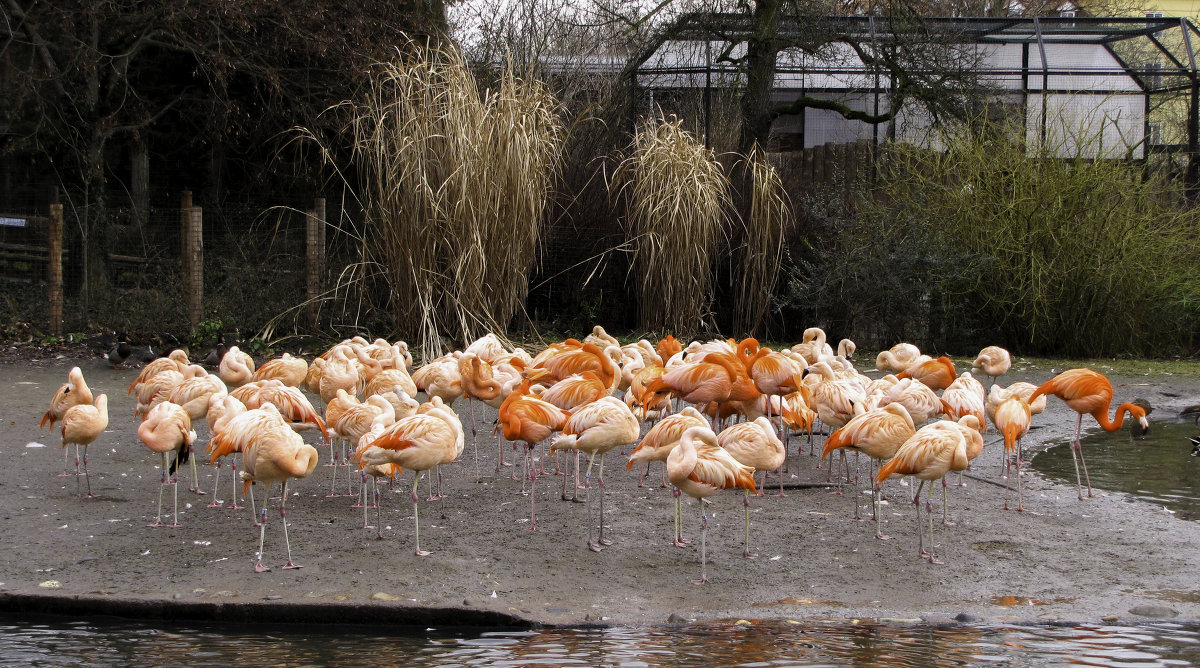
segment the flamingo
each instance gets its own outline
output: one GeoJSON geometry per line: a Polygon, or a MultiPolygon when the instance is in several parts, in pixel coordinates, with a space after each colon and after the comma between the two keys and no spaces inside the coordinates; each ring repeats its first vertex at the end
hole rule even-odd
{"type": "Polygon", "coordinates": [[[665,362],[675,355],[682,352],[683,348],[682,344],[672,335],[669,334],[659,341],[655,348],[660,359],[665,362]]]}
{"type": "MultiPolygon", "coordinates": [[[[701,500],[724,489],[740,488],[752,492],[756,490],[753,475],[754,469],[739,462],[728,452],[719,446],[716,435],[708,426],[688,428],[680,437],[678,444],[670,453],[667,460],[668,477],[672,484],[691,497],[701,500]]],[[[701,501],[699,505],[701,512],[701,578],[694,583],[700,584],[708,581],[706,574],[706,542],[707,518],[701,501]]]]}
{"type": "MultiPolygon", "coordinates": [[[[371,431],[376,424],[386,428],[396,421],[395,409],[386,399],[378,395],[373,395],[364,402],[351,405],[344,411],[339,413],[337,421],[332,427],[339,437],[343,440],[357,445],[365,434],[371,431]]],[[[358,501],[351,506],[356,508],[358,503],[365,503],[363,492],[368,472],[363,471],[361,485],[358,501]]]]}
{"type": "MultiPolygon", "coordinates": [[[[229,421],[235,417],[247,411],[246,406],[235,397],[228,394],[209,396],[209,406],[204,417],[209,428],[210,440],[225,428],[229,421]]],[[[208,507],[222,507],[224,503],[217,498],[222,461],[217,460],[215,464],[217,470],[214,479],[213,501],[209,503],[208,507]]],[[[237,503],[236,483],[235,479],[232,502],[228,509],[242,509],[237,503]]],[[[231,463],[231,471],[236,475],[236,466],[231,463]]]]}
{"type": "Polygon", "coordinates": [[[1017,467],[1018,495],[1018,511],[1023,511],[1021,476],[1022,457],[1020,441],[1029,431],[1031,423],[1031,410],[1029,405],[1017,395],[1011,394],[996,408],[993,422],[1003,436],[1005,451],[1005,485],[1006,491],[1004,509],[1008,509],[1009,486],[1011,469],[1010,454],[1015,452],[1017,467]]]}
{"type": "Polygon", "coordinates": [[[990,377],[993,386],[996,378],[1008,372],[1012,363],[1010,353],[1004,348],[992,345],[982,349],[972,364],[973,370],[982,372],[990,377]]]}
{"type": "MultiPolygon", "coordinates": [[[[892,403],[886,406],[868,411],[853,418],[842,427],[833,432],[826,440],[822,456],[822,460],[837,448],[850,448],[865,454],[872,460],[881,462],[892,458],[903,443],[916,433],[914,421],[902,404],[892,403]]],[[[876,539],[889,539],[880,532],[878,516],[879,495],[878,490],[873,488],[873,512],[876,523],[876,539]]],[[[856,499],[855,510],[857,519],[858,504],[856,499]]]]}
{"type": "MultiPolygon", "coordinates": [[[[68,382],[59,387],[51,398],[50,407],[43,416],[38,429],[44,428],[48,422],[50,429],[54,429],[55,422],[62,419],[68,409],[76,405],[90,405],[93,401],[93,395],[85,380],[80,367],[73,367],[68,373],[68,382]]],[[[64,471],[59,476],[67,476],[67,451],[64,447],[64,471]]]]}
{"type": "MultiPolygon", "coordinates": [[[[692,427],[706,427],[710,424],[700,412],[689,405],[679,413],[665,417],[651,428],[628,457],[627,471],[637,464],[645,461],[648,469],[650,461],[659,461],[664,462],[661,487],[668,487],[665,463],[670,453],[676,446],[684,431],[692,427]]],[[[682,537],[680,523],[680,500],[681,490],[677,487],[673,487],[672,492],[674,499],[674,522],[675,526],[673,544],[677,547],[685,547],[691,543],[682,537]]],[[[646,474],[644,472],[639,479],[639,487],[644,486],[643,482],[646,474]]]]}
{"type": "Polygon", "coordinates": [[[588,495],[589,534],[587,544],[590,549],[597,552],[603,550],[602,546],[612,544],[603,537],[605,485],[603,475],[604,458],[606,453],[616,447],[631,444],[637,441],[641,426],[628,406],[620,400],[607,395],[579,407],[570,414],[562,428],[561,435],[551,444],[550,453],[563,449],[572,449],[590,454],[586,476],[588,495]],[[592,466],[598,453],[600,457],[598,481],[601,490],[599,535],[596,541],[592,541],[590,513],[590,477],[592,466]]]}
{"type": "Polygon", "coordinates": [[[919,425],[940,414],[943,409],[941,398],[931,389],[923,383],[915,379],[907,378],[899,381],[884,393],[879,405],[885,406],[891,403],[897,403],[904,406],[912,418],[914,424],[919,425]]]}
{"type": "Polygon", "coordinates": [[[126,394],[134,393],[138,386],[146,382],[162,371],[173,370],[181,373],[190,363],[186,353],[180,349],[174,349],[166,357],[153,360],[144,367],[139,374],[131,383],[126,394]]]}
{"type": "Polygon", "coordinates": [[[1029,401],[1037,387],[1037,386],[1027,382],[1019,381],[1005,387],[993,384],[989,390],[985,407],[988,419],[995,424],[995,412],[999,405],[1010,396],[1017,396],[1028,404],[1032,415],[1038,415],[1046,409],[1047,397],[1043,394],[1035,400],[1029,401]]]}
{"type": "MultiPolygon", "coordinates": [[[[776,435],[772,423],[765,417],[759,417],[755,421],[735,424],[722,430],[718,436],[718,444],[733,456],[735,460],[751,468],[752,472],[760,469],[763,473],[763,484],[766,485],[766,472],[781,468],[785,455],[783,443],[776,435]]],[[[746,490],[743,500],[744,512],[744,557],[749,559],[757,556],[749,551],[749,498],[750,490],[746,490]]],[[[782,474],[780,474],[780,496],[784,496],[782,486],[782,474]]],[[[761,487],[756,492],[757,497],[762,495],[761,487]]]]}
{"type": "Polygon", "coordinates": [[[1113,397],[1113,389],[1110,381],[1103,375],[1090,369],[1080,368],[1063,372],[1042,384],[1030,395],[1030,404],[1043,395],[1053,395],[1065,401],[1070,408],[1078,413],[1075,437],[1070,446],[1076,468],[1079,499],[1083,500],[1082,485],[1079,475],[1079,464],[1083,462],[1083,471],[1088,483],[1088,497],[1093,495],[1080,440],[1082,417],[1085,413],[1093,416],[1102,429],[1108,432],[1115,432],[1121,428],[1127,412],[1138,421],[1142,435],[1149,431],[1149,425],[1145,409],[1132,403],[1123,403],[1116,408],[1115,416],[1111,421],[1108,417],[1108,410],[1113,397]]]}
{"type": "Polygon", "coordinates": [[[528,395],[531,381],[527,379],[507,397],[499,409],[497,428],[501,429],[505,438],[510,441],[521,441],[525,443],[526,449],[525,458],[531,478],[531,520],[530,531],[536,531],[536,469],[530,461],[531,452],[536,444],[562,428],[566,421],[567,415],[562,409],[538,398],[528,395]]]}
{"type": "Polygon", "coordinates": [[[254,380],[255,366],[253,359],[250,355],[241,350],[236,345],[230,347],[222,358],[218,366],[218,374],[228,386],[238,387],[254,380]]]}
{"type": "MultiPolygon", "coordinates": [[[[231,420],[225,430],[215,436],[212,442],[215,457],[234,451],[243,452],[243,469],[241,476],[246,494],[254,481],[266,483],[266,499],[270,500],[270,488],[276,482],[281,483],[280,514],[288,557],[283,569],[301,568],[293,562],[287,530],[286,507],[288,481],[293,478],[304,478],[311,474],[318,462],[318,450],[306,443],[285,421],[276,407],[268,403],[257,409],[251,410],[231,420]]],[[[267,513],[266,500],[259,516],[260,542],[254,570],[259,573],[269,571],[262,561],[267,513]]]]}
{"type": "MultiPolygon", "coordinates": [[[[227,394],[227,389],[222,380],[217,375],[208,373],[198,365],[192,365],[194,376],[185,380],[173,389],[168,396],[167,401],[182,407],[187,413],[191,422],[196,422],[205,418],[213,396],[221,397],[227,394]]],[[[186,456],[182,461],[190,461],[193,477],[193,484],[189,491],[202,495],[207,494],[200,489],[195,459],[186,456]]]]}
{"type": "Polygon", "coordinates": [[[420,473],[433,468],[457,451],[461,451],[464,436],[461,424],[454,412],[444,405],[435,405],[424,413],[419,413],[399,421],[386,428],[375,438],[358,445],[354,457],[361,467],[380,466],[390,463],[413,471],[413,483],[411,496],[414,512],[414,522],[415,556],[429,556],[429,552],[421,550],[419,541],[418,486],[420,473]]]}
{"type": "MultiPolygon", "coordinates": [[[[376,510],[376,516],[377,540],[382,540],[381,501],[381,496],[378,489],[377,482],[380,477],[387,477],[394,480],[396,475],[402,473],[403,469],[397,464],[389,462],[380,464],[364,464],[362,468],[363,475],[371,475],[374,506],[376,510]]],[[[359,439],[357,446],[367,446],[387,428],[381,422],[374,422],[370,431],[366,433],[359,439]]],[[[363,529],[369,528],[367,517],[366,485],[364,483],[361,489],[360,500],[363,510],[363,529]]]]}
{"type": "Polygon", "coordinates": [[[922,541],[920,519],[919,496],[925,482],[941,479],[951,470],[964,470],[969,463],[969,443],[977,441],[982,450],[982,437],[979,433],[973,416],[966,416],[959,422],[943,420],[922,427],[903,443],[891,460],[883,465],[876,477],[876,488],[880,487],[885,480],[893,474],[912,475],[921,480],[913,500],[914,505],[917,509],[917,530],[919,542],[919,555],[937,564],[932,553],[932,504],[926,499],[926,510],[929,515],[929,534],[930,550],[926,550],[922,541]]]}
{"type": "Polygon", "coordinates": [[[93,400],[93,395],[85,380],[80,368],[76,366],[71,368],[68,374],[68,382],[60,386],[55,392],[51,399],[49,409],[45,412],[39,425],[39,429],[44,428],[48,423],[52,431],[56,422],[61,419],[67,410],[72,406],[82,404],[91,404],[93,400]]]}
{"type": "Polygon", "coordinates": [[[196,437],[196,432],[192,430],[192,419],[185,408],[172,402],[168,401],[157,404],[147,415],[138,428],[138,436],[150,450],[159,454],[161,458],[161,480],[155,521],[148,526],[155,527],[169,526],[178,527],[178,482],[175,476],[179,464],[190,459],[191,449],[196,437]],[[162,490],[168,484],[172,484],[174,491],[174,519],[172,525],[164,525],[161,520],[162,490]],[[168,467],[167,453],[174,453],[173,460],[168,467]]]}
{"type": "Polygon", "coordinates": [[[939,391],[947,388],[957,379],[958,373],[953,362],[945,355],[940,357],[916,364],[896,374],[898,379],[912,378],[920,381],[934,391],[939,391]]]}
{"type": "Polygon", "coordinates": [[[78,404],[67,409],[62,417],[61,426],[62,446],[64,450],[68,444],[76,444],[76,495],[79,496],[78,481],[80,457],[79,450],[82,445],[83,475],[87,484],[87,498],[94,497],[90,490],[90,480],[87,469],[87,448],[108,426],[107,394],[99,394],[92,404],[78,404]]]}
{"type": "Polygon", "coordinates": [[[832,355],[834,351],[827,343],[827,336],[823,329],[815,327],[804,330],[802,342],[791,347],[792,352],[799,354],[805,359],[808,366],[817,363],[823,355],[832,355]]]}
{"type": "Polygon", "coordinates": [[[285,351],[280,358],[264,361],[262,365],[253,371],[252,381],[258,381],[270,379],[278,380],[288,386],[299,387],[304,381],[308,372],[308,364],[305,359],[294,357],[285,351]]]}
{"type": "Polygon", "coordinates": [[[895,374],[905,371],[908,367],[917,362],[921,356],[919,349],[914,344],[901,342],[895,345],[890,350],[879,352],[876,362],[876,369],[884,373],[895,374]]]}

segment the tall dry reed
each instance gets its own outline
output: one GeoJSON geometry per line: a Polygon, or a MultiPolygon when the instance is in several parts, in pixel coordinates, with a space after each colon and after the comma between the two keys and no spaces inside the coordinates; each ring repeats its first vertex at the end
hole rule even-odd
{"type": "Polygon", "coordinates": [[[361,177],[360,195],[368,222],[363,231],[364,263],[378,265],[388,287],[387,302],[398,334],[410,340],[427,356],[441,351],[445,340],[467,342],[490,330],[501,334],[523,304],[537,250],[550,188],[560,159],[563,132],[558,103],[541,82],[517,76],[510,67],[501,73],[493,89],[481,91],[460,53],[453,49],[412,46],[399,60],[376,66],[367,94],[353,105],[348,127],[354,139],[354,163],[361,177]]]}
{"type": "Polygon", "coordinates": [[[745,217],[742,243],[733,250],[733,273],[735,284],[736,311],[733,320],[735,330],[742,335],[756,334],[771,304],[780,273],[786,233],[794,225],[794,216],[780,176],[759,146],[755,145],[739,166],[748,172],[749,203],[745,217]]]}
{"type": "Polygon", "coordinates": [[[682,120],[672,117],[643,125],[632,142],[630,153],[621,163],[613,181],[625,201],[627,234],[634,250],[631,271],[638,299],[639,327],[647,331],[671,332],[687,336],[711,328],[712,274],[718,239],[724,236],[729,212],[730,184],[714,154],[682,127],[682,120]]]}

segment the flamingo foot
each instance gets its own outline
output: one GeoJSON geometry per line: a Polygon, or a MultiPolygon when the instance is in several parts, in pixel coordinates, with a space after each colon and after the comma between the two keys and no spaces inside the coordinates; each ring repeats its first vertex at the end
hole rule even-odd
{"type": "Polygon", "coordinates": [[[258,573],[269,572],[271,569],[267,567],[262,564],[260,559],[255,565],[255,572],[258,573]]]}
{"type": "Polygon", "coordinates": [[[747,550],[745,550],[743,554],[743,557],[747,559],[755,559],[759,556],[758,555],[757,553],[752,553],[747,550]]]}
{"type": "Polygon", "coordinates": [[[876,532],[875,537],[876,539],[881,540],[891,540],[891,536],[885,535],[878,532],[876,532]]]}
{"type": "Polygon", "coordinates": [[[360,502],[356,502],[351,505],[351,508],[355,508],[355,509],[359,508],[363,508],[363,504],[359,503],[360,502]]]}
{"type": "Polygon", "coordinates": [[[604,548],[597,543],[593,542],[589,540],[587,544],[590,550],[594,552],[601,552],[604,548]]]}
{"type": "Polygon", "coordinates": [[[303,567],[303,566],[295,564],[289,560],[283,567],[285,569],[299,569],[303,567]]]}
{"type": "Polygon", "coordinates": [[[207,495],[208,493],[198,488],[193,487],[189,487],[187,490],[201,496],[207,495]]]}
{"type": "Polygon", "coordinates": [[[213,501],[205,506],[211,508],[223,507],[224,501],[218,499],[214,499],[213,501]]]}
{"type": "Polygon", "coordinates": [[[414,555],[422,557],[431,555],[430,554],[430,552],[421,550],[414,550],[414,555]]]}
{"type": "Polygon", "coordinates": [[[226,509],[233,510],[238,510],[243,509],[246,507],[241,505],[237,505],[236,502],[228,506],[226,506],[226,509]]]}
{"type": "Polygon", "coordinates": [[[598,542],[602,545],[607,546],[611,546],[613,543],[613,541],[609,539],[601,538],[598,542]]]}
{"type": "Polygon", "coordinates": [[[166,526],[160,521],[156,521],[153,523],[151,523],[145,526],[149,527],[154,528],[166,526]]]}
{"type": "Polygon", "coordinates": [[[706,576],[698,579],[692,580],[692,583],[696,585],[706,584],[709,581],[706,576]]]}
{"type": "Polygon", "coordinates": [[[673,541],[673,545],[680,548],[686,548],[691,546],[692,542],[691,540],[683,538],[678,538],[673,541]]]}
{"type": "Polygon", "coordinates": [[[944,526],[956,526],[956,523],[952,521],[947,520],[943,520],[943,522],[942,522],[944,526]]]}

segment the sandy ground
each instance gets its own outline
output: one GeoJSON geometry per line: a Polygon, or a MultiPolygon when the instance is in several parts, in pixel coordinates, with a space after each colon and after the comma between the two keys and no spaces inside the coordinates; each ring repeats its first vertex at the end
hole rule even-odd
{"type": "MultiPolygon", "coordinates": [[[[158,457],[139,442],[127,387],[138,370],[112,370],[100,360],[39,359],[0,363],[0,387],[5,388],[0,446],[0,501],[5,523],[0,549],[0,610],[129,615],[151,618],[496,625],[656,624],[719,619],[851,619],[1002,622],[1144,621],[1151,618],[1200,619],[1200,524],[1175,518],[1161,508],[1098,490],[1094,499],[1077,501],[1075,488],[1026,475],[1026,513],[1004,511],[1000,471],[1002,447],[993,431],[965,487],[950,487],[949,510],[956,526],[934,528],[940,566],[918,558],[912,507],[901,500],[910,489],[890,480],[881,519],[892,540],[875,540],[868,495],[860,498],[863,522],[851,518],[855,494],[835,495],[801,441],[791,442],[787,495],[751,499],[751,546],[758,558],[742,558],[743,498],[733,492],[712,497],[707,538],[709,584],[691,584],[700,572],[698,504],[684,497],[684,530],[695,546],[672,547],[672,494],[659,486],[657,464],[643,489],[614,450],[606,467],[605,535],[614,543],[600,554],[586,549],[588,506],[559,500],[562,478],[550,474],[537,480],[538,531],[529,531],[530,500],[506,471],[497,474],[491,412],[475,408],[480,440],[477,469],[469,428],[463,460],[445,469],[445,506],[421,501],[421,545],[431,556],[414,556],[411,477],[384,492],[382,541],[347,497],[327,498],[333,469],[325,466],[289,487],[289,534],[297,570],[281,569],[286,557],[276,500],[271,501],[264,560],[275,568],[261,575],[252,568],[259,535],[249,511],[211,507],[214,468],[199,468],[204,497],[186,491],[192,473],[183,476],[179,528],[150,528],[159,489],[158,457]],[[75,497],[76,477],[65,477],[58,434],[36,428],[48,400],[73,364],[81,365],[93,391],[110,395],[110,427],[88,451],[93,500],[75,497]]],[[[1160,375],[1113,377],[1118,402],[1143,397],[1156,408],[1154,418],[1169,418],[1200,400],[1200,378],[1160,375]]],[[[1061,441],[1073,430],[1075,414],[1054,398],[1026,441],[1043,446],[1061,441]]],[[[1023,363],[1001,382],[1046,380],[1060,370],[1023,363]]],[[[229,503],[228,467],[220,495],[229,503]]]]}

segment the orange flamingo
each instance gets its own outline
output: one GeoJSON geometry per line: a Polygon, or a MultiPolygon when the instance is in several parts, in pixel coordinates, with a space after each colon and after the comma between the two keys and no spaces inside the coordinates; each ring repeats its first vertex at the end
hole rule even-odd
{"type": "Polygon", "coordinates": [[[95,496],[90,490],[90,480],[87,469],[87,448],[108,426],[107,394],[100,394],[92,404],[78,404],[67,409],[62,418],[61,426],[62,446],[64,450],[68,444],[76,444],[76,495],[79,496],[80,449],[82,445],[82,473],[87,484],[87,498],[95,496]]]}
{"type": "MultiPolygon", "coordinates": [[[[538,398],[528,395],[531,380],[527,379],[507,397],[499,410],[497,427],[502,430],[504,437],[510,441],[523,441],[526,447],[525,462],[530,475],[531,521],[530,531],[536,531],[536,468],[530,460],[532,451],[536,444],[563,428],[568,415],[562,409],[538,398]]],[[[523,469],[523,487],[525,474],[523,469]]]]}
{"type": "MultiPolygon", "coordinates": [[[[682,434],[677,445],[670,453],[667,460],[668,477],[672,484],[691,497],[701,500],[722,490],[738,488],[754,492],[755,486],[753,475],[754,469],[738,462],[731,454],[719,446],[716,434],[707,427],[691,427],[682,434]]],[[[700,584],[708,581],[706,574],[706,544],[707,518],[701,501],[699,505],[701,513],[701,578],[694,583],[700,584]]]]}
{"type": "MultiPolygon", "coordinates": [[[[661,487],[668,487],[665,463],[670,453],[676,446],[684,431],[692,427],[708,427],[709,423],[701,413],[689,405],[679,413],[665,417],[653,426],[641,440],[629,457],[627,465],[628,471],[637,463],[646,462],[648,471],[650,462],[656,461],[664,462],[661,487]]],[[[691,543],[682,537],[680,523],[680,500],[681,490],[677,487],[673,487],[672,491],[674,499],[674,533],[673,544],[677,547],[685,547],[691,543]]],[[[640,476],[638,485],[642,488],[646,472],[640,476]]]]}
{"type": "Polygon", "coordinates": [[[1144,408],[1131,403],[1124,403],[1118,406],[1112,421],[1108,417],[1108,412],[1113,396],[1113,388],[1110,381],[1103,375],[1090,369],[1083,368],[1067,370],[1039,386],[1029,398],[1030,405],[1042,395],[1053,395],[1063,400],[1070,408],[1078,413],[1075,438],[1070,445],[1076,469],[1079,500],[1083,499],[1079,468],[1081,461],[1088,486],[1088,496],[1092,497],[1092,490],[1081,446],[1081,431],[1082,417],[1085,413],[1093,416],[1103,430],[1114,433],[1123,426],[1126,412],[1139,422],[1142,435],[1150,429],[1144,408]]]}
{"type": "Polygon", "coordinates": [[[413,471],[413,483],[411,497],[414,510],[414,521],[415,555],[426,556],[430,553],[420,549],[419,537],[418,488],[420,474],[433,468],[457,451],[461,451],[464,437],[460,421],[449,407],[441,405],[396,422],[382,431],[378,437],[358,445],[354,457],[361,467],[380,466],[390,463],[413,471]]]}
{"type": "Polygon", "coordinates": [[[1023,511],[1021,474],[1022,458],[1020,443],[1031,427],[1031,410],[1029,405],[1016,394],[1010,394],[995,410],[994,424],[1003,436],[1005,451],[1005,485],[1006,491],[1004,509],[1008,510],[1011,467],[1011,455],[1015,454],[1017,467],[1018,497],[1018,511],[1023,511]]]}
{"type": "Polygon", "coordinates": [[[957,379],[958,373],[953,362],[947,356],[941,356],[937,358],[916,364],[895,375],[899,379],[912,378],[920,381],[934,391],[944,390],[957,379]]]}
{"type": "Polygon", "coordinates": [[[669,334],[659,341],[655,348],[660,358],[664,363],[676,354],[682,352],[683,348],[682,343],[677,340],[673,335],[669,334]]]}
{"type": "MultiPolygon", "coordinates": [[[[914,421],[902,404],[894,403],[868,411],[853,418],[842,427],[833,432],[826,440],[821,460],[835,450],[842,448],[853,449],[866,455],[874,462],[880,462],[893,458],[902,444],[916,433],[914,421]]],[[[875,538],[885,540],[889,538],[880,532],[878,516],[879,495],[877,489],[873,489],[872,505],[876,528],[875,538]]],[[[855,517],[858,517],[858,502],[855,494],[855,517]]]]}
{"type": "Polygon", "coordinates": [[[173,526],[178,528],[178,481],[176,475],[179,464],[190,459],[192,445],[196,439],[196,433],[192,429],[192,420],[187,410],[179,405],[169,401],[157,404],[148,414],[138,428],[138,436],[150,450],[161,455],[161,480],[156,517],[151,527],[173,526]],[[162,494],[163,488],[171,483],[174,491],[174,519],[172,525],[164,525],[161,520],[162,494]],[[174,453],[174,457],[168,466],[167,453],[174,453]]]}
{"type": "Polygon", "coordinates": [[[941,479],[951,470],[964,470],[970,462],[969,450],[974,449],[970,444],[976,440],[982,450],[982,437],[978,432],[973,415],[962,418],[961,423],[943,420],[924,426],[902,444],[892,459],[883,465],[876,477],[877,489],[891,474],[912,475],[921,480],[913,500],[914,505],[917,509],[917,530],[919,542],[919,555],[937,564],[932,553],[932,505],[927,496],[926,509],[929,516],[929,551],[924,548],[920,519],[919,496],[925,482],[941,479]]]}

